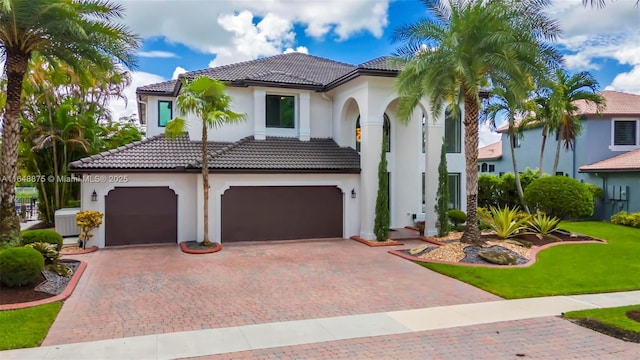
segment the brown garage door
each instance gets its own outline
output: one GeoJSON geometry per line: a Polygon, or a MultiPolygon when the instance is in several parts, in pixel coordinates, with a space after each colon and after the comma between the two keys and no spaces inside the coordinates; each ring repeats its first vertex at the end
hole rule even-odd
{"type": "Polygon", "coordinates": [[[106,195],[105,214],[105,246],[157,243],[177,243],[177,195],[169,187],[117,187],[106,195]]]}
{"type": "Polygon", "coordinates": [[[237,241],[276,240],[343,237],[343,198],[341,190],[332,186],[294,186],[288,187],[268,186],[266,187],[232,187],[226,191],[222,197],[222,242],[237,241]]]}

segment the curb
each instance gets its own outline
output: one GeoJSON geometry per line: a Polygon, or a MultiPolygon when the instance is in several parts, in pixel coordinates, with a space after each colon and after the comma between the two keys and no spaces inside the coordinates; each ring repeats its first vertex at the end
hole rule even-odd
{"type": "Polygon", "coordinates": [[[61,255],[80,255],[94,252],[98,250],[98,248],[97,246],[93,246],[91,247],[80,251],[72,252],[66,252],[64,251],[65,247],[64,246],[60,252],[61,255]]]}
{"type": "Polygon", "coordinates": [[[210,249],[189,249],[184,242],[180,242],[180,248],[183,253],[192,254],[205,254],[214,253],[219,251],[222,250],[222,246],[220,243],[216,243],[216,247],[214,247],[210,249]]]}
{"type": "Polygon", "coordinates": [[[370,247],[376,247],[393,246],[404,245],[404,243],[393,240],[391,241],[393,242],[376,243],[371,241],[366,240],[358,236],[351,236],[350,239],[361,243],[366,245],[370,247]]]}
{"type": "Polygon", "coordinates": [[[14,304],[8,304],[0,305],[0,311],[9,310],[13,310],[27,308],[65,300],[70,297],[72,293],[77,285],[81,277],[87,266],[87,262],[80,260],[80,264],[77,270],[73,275],[70,281],[63,292],[61,294],[44,299],[33,301],[14,304]]]}

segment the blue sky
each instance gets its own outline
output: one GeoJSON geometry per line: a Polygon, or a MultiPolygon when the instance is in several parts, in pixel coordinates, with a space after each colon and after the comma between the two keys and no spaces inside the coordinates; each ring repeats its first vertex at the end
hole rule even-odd
{"type": "MultiPolygon", "coordinates": [[[[267,56],[294,50],[353,64],[392,53],[396,45],[390,41],[394,29],[403,24],[412,23],[427,15],[425,7],[418,0],[320,0],[316,1],[294,0],[232,0],[228,1],[204,0],[118,0],[127,8],[125,23],[143,38],[143,45],[139,53],[139,66],[133,73],[133,85],[127,92],[131,100],[126,108],[121,104],[113,104],[114,115],[128,115],[135,112],[134,87],[175,78],[181,72],[194,70],[267,56]]],[[[602,89],[608,88],[627,92],[640,93],[640,9],[634,6],[636,0],[619,0],[609,3],[605,9],[583,8],[581,0],[557,0],[549,10],[549,14],[558,19],[565,32],[556,44],[565,55],[568,71],[590,71],[599,82],[602,89]]],[[[483,129],[481,139],[484,144],[493,140],[487,129],[483,129]]]]}

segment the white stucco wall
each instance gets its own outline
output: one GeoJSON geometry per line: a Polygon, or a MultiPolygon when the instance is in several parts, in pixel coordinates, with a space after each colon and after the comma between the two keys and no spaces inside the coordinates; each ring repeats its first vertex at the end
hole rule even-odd
{"type": "MultiPolygon", "coordinates": [[[[112,190],[118,187],[132,187],[145,186],[150,187],[155,186],[159,187],[168,186],[178,195],[178,242],[196,240],[197,219],[196,214],[196,179],[200,174],[174,174],[168,173],[146,174],[105,174],[94,173],[83,175],[85,180],[81,185],[81,204],[82,210],[88,210],[99,211],[105,214],[105,196],[112,190]],[[97,201],[91,201],[91,195],[95,189],[97,196],[97,201]]],[[[105,234],[106,218],[103,223],[94,233],[94,236],[88,244],[90,246],[96,245],[101,248],[105,246],[105,234]]]]}

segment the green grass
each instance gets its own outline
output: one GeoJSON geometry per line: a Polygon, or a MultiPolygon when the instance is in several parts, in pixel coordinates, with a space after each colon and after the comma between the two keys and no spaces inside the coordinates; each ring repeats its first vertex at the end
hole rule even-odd
{"type": "Polygon", "coordinates": [[[630,305],[632,306],[627,306],[611,308],[596,309],[568,312],[564,314],[564,318],[575,319],[579,319],[588,318],[622,329],[640,333],[640,323],[630,319],[626,315],[627,312],[631,310],[640,309],[640,305],[630,305]]]}
{"type": "Polygon", "coordinates": [[[14,349],[39,346],[47,334],[62,305],[61,301],[48,304],[29,308],[14,310],[0,311],[0,344],[0,350],[14,349]]]}
{"type": "Polygon", "coordinates": [[[525,268],[485,268],[426,263],[420,263],[425,267],[468,283],[507,299],[547,296],[636,290],[640,288],[640,229],[633,228],[602,222],[562,222],[561,228],[607,240],[610,244],[575,244],[555,246],[538,253],[536,264],[525,268]]]}

